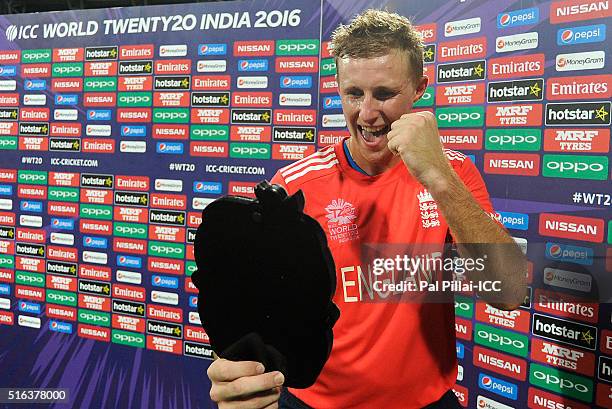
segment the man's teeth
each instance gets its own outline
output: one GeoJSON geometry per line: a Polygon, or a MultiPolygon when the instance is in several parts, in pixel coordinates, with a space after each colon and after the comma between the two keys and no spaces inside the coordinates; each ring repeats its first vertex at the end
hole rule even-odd
{"type": "Polygon", "coordinates": [[[367,134],[367,136],[379,136],[387,132],[387,128],[386,126],[378,127],[371,127],[361,126],[361,130],[364,135],[367,134]]]}

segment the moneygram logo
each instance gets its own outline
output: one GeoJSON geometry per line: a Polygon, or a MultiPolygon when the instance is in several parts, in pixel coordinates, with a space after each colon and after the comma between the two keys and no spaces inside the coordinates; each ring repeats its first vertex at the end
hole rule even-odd
{"type": "Polygon", "coordinates": [[[605,62],[605,51],[592,51],[590,52],[585,52],[566,54],[558,54],[555,59],[556,63],[555,67],[557,72],[597,69],[604,68],[605,62]]]}
{"type": "Polygon", "coordinates": [[[591,275],[548,267],[544,269],[544,283],[551,286],[560,287],[572,290],[590,293],[592,286],[592,279],[591,275]]]}
{"type": "Polygon", "coordinates": [[[460,36],[460,35],[471,34],[480,32],[481,28],[481,18],[479,17],[455,21],[447,22],[444,27],[444,33],[445,37],[460,36]]]}
{"type": "Polygon", "coordinates": [[[538,32],[532,32],[528,33],[525,33],[508,36],[496,37],[496,51],[499,53],[515,51],[520,50],[532,49],[537,48],[538,44],[538,32]]]}
{"type": "Polygon", "coordinates": [[[482,127],[484,124],[484,107],[474,106],[476,107],[462,107],[440,108],[436,109],[436,116],[439,128],[458,127],[482,127]]]}
{"type": "Polygon", "coordinates": [[[522,9],[504,13],[500,13],[497,17],[497,28],[508,28],[517,26],[532,25],[539,21],[539,8],[535,7],[534,8],[522,9]]]}
{"type": "Polygon", "coordinates": [[[569,45],[590,43],[606,41],[606,25],[602,24],[598,25],[594,25],[559,29],[557,33],[557,44],[561,46],[565,45],[569,45]]]}

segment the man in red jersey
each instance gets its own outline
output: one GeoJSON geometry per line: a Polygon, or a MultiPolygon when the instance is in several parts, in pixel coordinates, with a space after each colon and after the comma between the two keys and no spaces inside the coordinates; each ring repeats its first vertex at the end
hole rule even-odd
{"type": "Polygon", "coordinates": [[[334,328],[334,345],[330,356],[315,384],[307,389],[283,389],[283,374],[276,372],[265,373],[265,368],[257,362],[236,362],[220,359],[212,363],[208,371],[212,383],[211,396],[221,409],[241,408],[328,409],[362,408],[366,409],[455,408],[460,407],[451,389],[455,383],[457,372],[455,348],[454,312],[453,303],[384,302],[385,293],[374,289],[362,266],[361,247],[362,243],[444,243],[450,232],[455,243],[493,243],[505,245],[505,250],[489,254],[489,267],[483,273],[484,279],[501,282],[502,303],[498,299],[495,306],[506,309],[516,309],[524,300],[526,260],[512,239],[492,217],[493,211],[485,185],[472,162],[461,153],[442,148],[435,118],[430,112],[411,113],[413,105],[424,93],[428,80],[423,75],[422,42],[408,20],[396,14],[369,9],[334,32],[332,40],[343,111],[351,137],[279,170],[271,182],[283,185],[290,195],[301,188],[306,198],[305,212],[319,221],[326,233],[336,266],[337,288],[334,300],[342,312],[334,328]]]}

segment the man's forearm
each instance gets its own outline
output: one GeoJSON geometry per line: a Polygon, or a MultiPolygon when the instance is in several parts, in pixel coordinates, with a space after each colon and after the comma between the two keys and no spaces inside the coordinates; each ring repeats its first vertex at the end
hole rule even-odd
{"type": "Polygon", "coordinates": [[[501,293],[494,297],[484,297],[498,308],[507,309],[517,308],[523,301],[526,293],[526,279],[527,263],[524,255],[511,237],[488,215],[482,210],[474,198],[454,171],[449,167],[448,174],[436,178],[436,182],[428,184],[428,189],[437,203],[442,214],[446,220],[457,244],[462,257],[478,258],[486,255],[485,269],[481,275],[472,275],[471,279],[501,281],[501,293]]]}

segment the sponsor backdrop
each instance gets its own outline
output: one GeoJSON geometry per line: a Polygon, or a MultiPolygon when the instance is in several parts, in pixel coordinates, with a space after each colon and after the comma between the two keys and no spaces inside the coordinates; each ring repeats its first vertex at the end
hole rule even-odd
{"type": "Polygon", "coordinates": [[[472,294],[456,295],[457,352],[460,369],[455,391],[465,408],[567,408],[612,407],[612,366],[610,226],[610,86],[608,25],[611,14],[610,1],[396,1],[282,1],[278,0],[109,9],[0,17],[0,310],[1,386],[69,387],[70,403],[54,407],[211,408],[205,372],[212,354],[196,313],[196,291],[189,278],[194,269],[192,244],[202,208],[222,194],[252,195],[254,185],[281,167],[347,135],[336,90],[335,69],[328,42],[332,29],[366,7],[384,6],[414,18],[425,41],[425,71],[431,83],[418,108],[436,113],[443,143],[470,156],[484,176],[501,221],[529,255],[530,296],[519,310],[505,313],[476,300],[472,294]]]}

